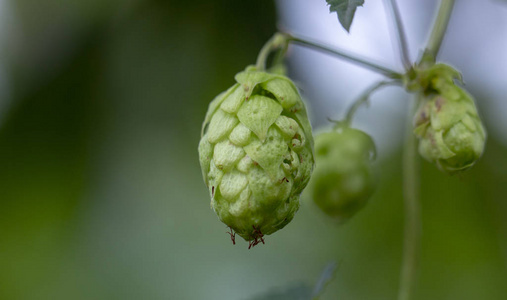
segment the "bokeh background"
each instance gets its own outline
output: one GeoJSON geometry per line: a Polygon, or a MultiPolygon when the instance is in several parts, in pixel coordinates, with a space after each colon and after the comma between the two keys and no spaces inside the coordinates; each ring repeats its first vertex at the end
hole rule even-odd
{"type": "MultiPolygon", "coordinates": [[[[290,225],[266,239],[266,244],[248,251],[245,241],[232,246],[224,226],[209,207],[209,197],[200,175],[197,152],[201,124],[210,99],[233,84],[233,75],[255,60],[258,51],[278,26],[362,54],[393,68],[400,68],[389,34],[389,24],[381,1],[368,1],[358,10],[349,35],[340,26],[335,15],[329,14],[325,1],[290,0],[269,1],[45,0],[0,0],[0,299],[248,299],[261,297],[268,290],[314,284],[328,261],[340,262],[335,278],[328,287],[322,299],[392,299],[396,297],[402,249],[401,146],[409,95],[392,87],[373,96],[371,107],[361,109],[354,124],[372,134],[379,148],[379,188],[369,205],[347,224],[340,226],[326,218],[303,196],[301,210],[290,225]]],[[[507,299],[507,88],[505,77],[507,66],[507,2],[464,0],[457,2],[440,58],[462,70],[467,88],[475,97],[489,134],[487,148],[481,161],[470,171],[460,176],[448,177],[426,162],[421,162],[421,196],[423,220],[423,238],[417,299],[507,299]]],[[[314,129],[326,125],[326,117],[339,118],[346,106],[366,87],[381,78],[377,75],[334,58],[293,46],[287,56],[289,75],[296,80],[309,104],[314,129]]],[[[413,59],[417,57],[427,35],[437,1],[398,0],[407,29],[413,59]]]]}

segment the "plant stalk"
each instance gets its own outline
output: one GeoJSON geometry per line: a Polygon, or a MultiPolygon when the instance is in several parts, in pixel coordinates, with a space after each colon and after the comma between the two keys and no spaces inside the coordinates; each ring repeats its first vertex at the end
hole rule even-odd
{"type": "Polygon", "coordinates": [[[345,117],[344,122],[346,125],[350,125],[355,114],[359,107],[368,101],[371,94],[380,88],[386,86],[392,85],[401,84],[401,81],[397,80],[393,80],[395,81],[382,81],[377,83],[373,85],[367,89],[356,99],[348,110],[345,117]]]}
{"type": "Polygon", "coordinates": [[[263,71],[266,69],[266,62],[271,52],[278,49],[281,49],[284,55],[288,42],[285,35],[280,33],[275,33],[272,38],[269,39],[261,49],[259,53],[257,58],[256,65],[257,69],[263,71]]]}
{"type": "Polygon", "coordinates": [[[446,32],[451,15],[454,5],[455,0],[441,0],[437,15],[433,24],[433,27],[425,49],[421,58],[421,64],[433,64],[436,60],[438,54],[444,37],[446,32]]]}
{"type": "Polygon", "coordinates": [[[397,33],[397,38],[401,60],[405,70],[409,70],[411,67],[411,62],[409,54],[409,50],[405,31],[399,10],[397,5],[396,0],[385,0],[387,6],[389,6],[396,29],[397,33]]]}
{"type": "Polygon", "coordinates": [[[407,300],[412,299],[416,285],[418,261],[421,239],[421,222],[419,198],[419,168],[417,152],[417,140],[412,130],[411,117],[417,108],[420,102],[420,97],[418,94],[417,101],[413,102],[414,107],[409,109],[409,115],[406,127],[405,145],[403,155],[403,190],[405,223],[404,228],[403,257],[402,262],[398,300],[407,300]]]}
{"type": "Polygon", "coordinates": [[[291,34],[286,34],[288,41],[297,44],[317,50],[327,54],[333,55],[366,68],[381,74],[387,77],[394,79],[401,79],[403,75],[395,71],[383,66],[377,64],[367,59],[359,57],[355,55],[344,50],[334,48],[328,45],[323,44],[304,38],[295,36],[291,34]]]}
{"type": "MultiPolygon", "coordinates": [[[[403,252],[403,258],[400,279],[400,284],[398,300],[409,300],[413,298],[416,284],[418,261],[421,239],[421,225],[420,206],[418,196],[419,187],[417,145],[417,140],[412,131],[412,125],[409,118],[409,124],[407,124],[406,142],[403,155],[403,189],[405,220],[403,252]]],[[[419,62],[419,66],[426,67],[435,63],[439,51],[448,26],[454,4],[454,0],[441,0],[440,5],[427,45],[419,62]]],[[[412,116],[420,103],[421,99],[421,95],[417,95],[416,100],[409,116],[412,116]]]]}

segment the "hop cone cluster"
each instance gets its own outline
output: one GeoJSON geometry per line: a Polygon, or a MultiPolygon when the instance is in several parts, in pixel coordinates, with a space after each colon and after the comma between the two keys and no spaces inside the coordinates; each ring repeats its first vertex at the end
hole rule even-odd
{"type": "Polygon", "coordinates": [[[375,189],[375,179],[372,170],[371,163],[375,153],[375,146],[370,136],[359,130],[346,127],[341,127],[335,131],[322,133],[315,137],[315,151],[316,165],[308,189],[315,203],[324,213],[335,218],[340,222],[346,222],[365,205],[375,189]]]}
{"type": "Polygon", "coordinates": [[[252,245],[262,241],[262,236],[273,233],[282,228],[291,221],[299,207],[299,197],[309,180],[314,165],[312,132],[304,104],[293,82],[285,76],[258,71],[253,67],[249,67],[235,76],[236,83],[231,88],[217,96],[210,104],[204,121],[199,150],[200,162],[203,176],[211,197],[211,206],[223,222],[252,245]]]}
{"type": "Polygon", "coordinates": [[[459,73],[450,67],[440,64],[427,71],[425,83],[427,84],[421,104],[414,117],[415,134],[419,137],[419,153],[427,160],[436,164],[441,171],[451,174],[466,170],[472,166],[480,157],[484,149],[486,134],[471,95],[454,83],[454,79],[459,77],[459,73]]]}

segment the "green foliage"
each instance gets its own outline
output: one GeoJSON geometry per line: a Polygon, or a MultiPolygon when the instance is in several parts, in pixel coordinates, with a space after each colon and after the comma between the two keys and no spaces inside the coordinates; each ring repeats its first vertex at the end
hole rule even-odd
{"type": "Polygon", "coordinates": [[[330,12],[336,12],[338,16],[339,21],[345,30],[349,32],[356,10],[358,6],[362,6],[364,4],[364,0],[326,0],[329,6],[330,12]]]}

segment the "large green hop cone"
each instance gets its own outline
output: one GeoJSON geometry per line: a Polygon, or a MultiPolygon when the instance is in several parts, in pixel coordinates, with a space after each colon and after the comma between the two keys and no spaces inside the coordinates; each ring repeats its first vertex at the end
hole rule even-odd
{"type": "Polygon", "coordinates": [[[318,134],[315,138],[315,148],[316,166],[309,184],[308,191],[316,205],[326,214],[336,219],[341,223],[345,222],[358,212],[365,205],[375,189],[375,180],[371,164],[375,154],[375,146],[371,137],[362,131],[344,126],[335,131],[318,134]]]}
{"type": "Polygon", "coordinates": [[[223,222],[252,245],[262,241],[263,235],[270,234],[282,228],[291,221],[299,207],[300,194],[308,183],[314,165],[312,132],[304,104],[295,86],[290,79],[284,76],[258,71],[252,66],[235,76],[236,84],[215,98],[210,104],[204,121],[199,149],[200,162],[204,180],[209,190],[211,201],[211,206],[223,222]]]}
{"type": "Polygon", "coordinates": [[[414,117],[415,134],[419,137],[419,153],[427,160],[436,164],[441,171],[451,174],[463,171],[469,168],[479,159],[483,152],[485,143],[486,134],[471,95],[454,83],[454,78],[459,78],[459,74],[449,66],[440,64],[427,71],[426,80],[427,84],[422,101],[414,117]]]}

